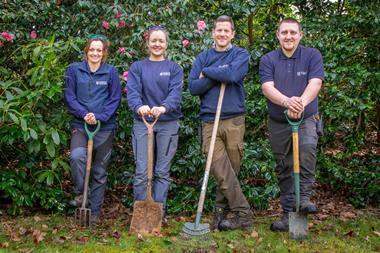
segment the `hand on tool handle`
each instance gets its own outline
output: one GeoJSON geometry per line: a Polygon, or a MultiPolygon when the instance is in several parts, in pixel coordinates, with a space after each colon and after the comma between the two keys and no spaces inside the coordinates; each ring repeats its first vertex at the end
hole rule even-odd
{"type": "Polygon", "coordinates": [[[150,114],[151,109],[148,105],[144,105],[138,108],[140,109],[137,110],[140,115],[143,116],[148,114],[149,112],[150,114]]]}
{"type": "Polygon", "coordinates": [[[151,108],[147,105],[143,105],[138,109],[138,113],[142,116],[155,116],[153,117],[157,118],[162,114],[166,112],[166,108],[163,106],[155,106],[151,108]]]}
{"type": "Polygon", "coordinates": [[[287,108],[287,115],[288,117],[293,119],[297,119],[301,118],[303,112],[305,107],[304,103],[301,97],[292,96],[294,97],[289,97],[283,100],[282,102],[282,106],[286,108],[287,108]]]}
{"type": "Polygon", "coordinates": [[[166,108],[163,106],[154,106],[151,110],[151,112],[154,116],[155,117],[157,118],[158,117],[162,114],[164,114],[166,112],[166,108]]]}
{"type": "Polygon", "coordinates": [[[96,118],[94,114],[95,113],[90,113],[92,112],[88,113],[87,113],[83,119],[84,119],[87,124],[91,125],[95,125],[97,122],[96,118]]]}

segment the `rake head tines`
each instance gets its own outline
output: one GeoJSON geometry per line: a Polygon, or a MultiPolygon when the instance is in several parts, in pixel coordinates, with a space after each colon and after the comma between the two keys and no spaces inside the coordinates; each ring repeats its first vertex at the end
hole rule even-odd
{"type": "Polygon", "coordinates": [[[182,231],[186,234],[192,236],[199,236],[207,234],[210,232],[209,224],[198,224],[198,226],[197,227],[195,223],[191,223],[187,222],[188,223],[185,223],[183,228],[182,231]]]}

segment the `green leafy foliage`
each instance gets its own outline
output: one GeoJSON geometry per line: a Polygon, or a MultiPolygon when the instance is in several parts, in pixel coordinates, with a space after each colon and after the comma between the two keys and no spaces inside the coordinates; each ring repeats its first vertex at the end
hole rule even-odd
{"type": "MultiPolygon", "coordinates": [[[[64,206],[62,181],[69,176],[68,152],[70,133],[70,117],[63,102],[63,84],[65,69],[71,62],[82,60],[85,40],[89,33],[105,34],[111,42],[109,62],[115,65],[121,77],[133,61],[146,57],[146,51],[143,35],[150,24],[164,24],[171,34],[167,57],[181,64],[187,77],[196,55],[212,45],[211,33],[214,19],[219,15],[228,14],[234,18],[236,31],[235,44],[248,49],[251,55],[250,71],[245,80],[247,113],[247,122],[245,153],[239,177],[245,194],[255,208],[264,209],[269,206],[269,198],[278,196],[274,164],[266,134],[267,124],[266,100],[261,92],[258,71],[259,58],[277,47],[275,32],[278,21],[285,16],[297,17],[302,21],[305,33],[303,44],[318,48],[324,57],[326,77],[321,93],[320,108],[325,120],[326,135],[321,140],[318,168],[320,180],[336,189],[343,189],[356,206],[369,204],[378,205],[380,193],[378,181],[379,176],[376,152],[365,151],[361,157],[354,156],[369,147],[379,147],[373,135],[378,128],[380,106],[379,65],[379,10],[374,1],[309,1],[304,0],[284,1],[204,1],[162,0],[143,2],[134,0],[124,1],[66,1],[27,1],[11,0],[0,7],[1,31],[15,35],[12,41],[7,41],[4,36],[0,37],[0,157],[1,175],[0,198],[11,200],[13,213],[25,206],[38,206],[62,210],[64,206]],[[197,20],[204,20],[207,25],[205,30],[197,30],[197,20]],[[336,156],[329,151],[339,149],[341,156],[336,156]],[[191,43],[185,46],[181,43],[185,38],[191,43]],[[356,157],[350,162],[346,162],[351,156],[356,157]],[[109,28],[103,25],[104,21],[109,24],[109,28]]],[[[181,122],[179,148],[172,164],[172,183],[169,198],[169,212],[192,212],[196,205],[204,169],[205,159],[202,154],[198,137],[199,123],[197,116],[199,108],[199,98],[190,96],[185,79],[182,105],[184,117],[181,122]]],[[[132,205],[132,181],[134,170],[131,142],[132,117],[125,96],[118,112],[119,125],[112,162],[109,171],[108,189],[116,190],[126,205],[132,205]]],[[[212,209],[216,183],[210,180],[205,207],[208,212],[212,209]]]]}

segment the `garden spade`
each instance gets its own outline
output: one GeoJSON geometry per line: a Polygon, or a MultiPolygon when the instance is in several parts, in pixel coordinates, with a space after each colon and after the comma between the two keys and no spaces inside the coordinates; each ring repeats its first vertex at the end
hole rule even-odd
{"type": "MultiPolygon", "coordinates": [[[[130,233],[141,234],[159,234],[161,230],[162,222],[162,213],[163,205],[162,203],[154,202],[152,196],[152,188],[153,166],[153,127],[159,118],[157,116],[153,122],[150,125],[142,115],[142,118],[148,130],[148,171],[147,194],[145,201],[135,201],[133,208],[133,214],[130,227],[130,233]]],[[[153,114],[148,114],[151,116],[153,114]]]]}
{"type": "Polygon", "coordinates": [[[298,240],[303,240],[308,238],[308,229],[307,214],[299,211],[300,207],[300,175],[299,152],[299,146],[298,129],[303,119],[303,112],[302,117],[299,121],[293,121],[288,118],[287,114],[287,110],[283,113],[285,113],[287,119],[292,128],[293,157],[293,163],[294,183],[296,199],[296,212],[289,212],[289,235],[291,239],[298,240]]]}
{"type": "Polygon", "coordinates": [[[191,223],[189,222],[185,223],[183,229],[182,229],[185,234],[192,236],[199,236],[204,235],[210,232],[209,224],[200,224],[201,216],[202,214],[205,197],[208,180],[213,156],[216,138],[221,110],[224,96],[225,88],[225,83],[222,83],[221,86],[219,96],[216,113],[215,118],[210,144],[203,181],[197,211],[196,216],[195,223],[191,223]]]}
{"type": "Polygon", "coordinates": [[[86,207],[88,195],[88,189],[90,173],[91,169],[92,157],[93,145],[93,141],[94,137],[99,130],[101,124],[99,120],[98,119],[96,128],[92,133],[88,128],[87,122],[86,124],[85,122],[85,130],[88,137],[87,152],[87,159],[86,166],[85,179],[84,184],[83,199],[81,207],[76,209],[75,212],[75,223],[80,226],[83,227],[89,227],[91,224],[91,209],[87,208],[86,207]]]}

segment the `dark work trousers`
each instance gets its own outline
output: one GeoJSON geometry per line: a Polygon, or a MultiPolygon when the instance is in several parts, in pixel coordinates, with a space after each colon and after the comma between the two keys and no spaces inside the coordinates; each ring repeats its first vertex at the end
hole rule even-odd
{"type": "MultiPolygon", "coordinates": [[[[170,183],[170,164],[176,152],[178,143],[178,136],[179,123],[177,119],[172,121],[158,121],[153,128],[154,135],[153,142],[153,147],[156,146],[156,152],[154,152],[153,179],[152,191],[153,199],[157,202],[162,202],[165,209],[170,183]]],[[[145,200],[147,192],[148,168],[148,132],[147,128],[143,122],[135,119],[133,127],[132,140],[134,157],[136,164],[136,168],[133,186],[135,200],[145,200]]]]}
{"type": "MultiPolygon", "coordinates": [[[[292,212],[295,207],[295,196],[293,170],[292,128],[288,123],[275,121],[269,117],[268,121],[269,131],[269,138],[274,156],[276,161],[276,172],[278,177],[280,190],[280,203],[284,212],[292,212]]],[[[316,128],[316,119],[312,116],[303,120],[299,127],[299,148],[300,170],[300,187],[301,203],[309,200],[312,190],[312,186],[315,181],[316,153],[316,150],[318,139],[316,128]]]]}
{"type": "MultiPolygon", "coordinates": [[[[244,214],[248,214],[250,207],[248,202],[243,194],[237,177],[240,170],[240,163],[243,156],[243,141],[245,130],[245,116],[239,116],[230,119],[220,120],[216,138],[215,147],[211,167],[211,173],[215,178],[218,184],[216,195],[216,208],[224,208],[222,209],[244,214]]],[[[207,156],[209,149],[214,122],[202,122],[203,151],[207,156]]]]}
{"type": "MultiPolygon", "coordinates": [[[[99,131],[94,138],[94,146],[93,151],[89,192],[89,202],[92,214],[93,215],[99,215],[103,203],[107,177],[106,172],[107,166],[109,165],[111,154],[114,135],[114,131],[99,131]]],[[[74,185],[74,192],[78,195],[83,194],[87,157],[87,149],[88,135],[81,129],[72,129],[70,149],[70,156],[71,172],[74,185]]]]}

